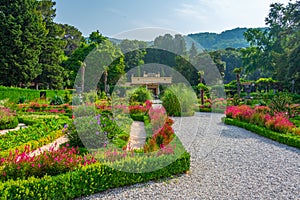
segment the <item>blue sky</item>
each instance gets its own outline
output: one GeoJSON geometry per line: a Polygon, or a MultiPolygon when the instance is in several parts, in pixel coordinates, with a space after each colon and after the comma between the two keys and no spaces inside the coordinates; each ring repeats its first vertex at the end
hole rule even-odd
{"type": "Polygon", "coordinates": [[[264,20],[268,13],[270,4],[276,2],[287,4],[288,0],[196,0],[61,0],[56,2],[57,15],[55,21],[59,23],[66,23],[76,27],[86,36],[98,29],[104,36],[114,36],[121,32],[139,28],[156,27],[173,30],[178,33],[185,34],[203,32],[214,32],[219,33],[225,30],[232,29],[238,27],[260,27],[264,26],[264,20]]]}

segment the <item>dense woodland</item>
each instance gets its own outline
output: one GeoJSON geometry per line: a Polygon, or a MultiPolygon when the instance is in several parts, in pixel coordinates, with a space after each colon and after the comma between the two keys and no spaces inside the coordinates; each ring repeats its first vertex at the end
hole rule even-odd
{"type": "MultiPolygon", "coordinates": [[[[55,14],[55,2],[50,0],[39,1],[35,0],[17,0],[13,1],[3,0],[0,4],[0,85],[8,86],[57,89],[68,88],[73,88],[75,79],[79,69],[85,65],[85,58],[93,50],[104,53],[107,59],[113,62],[104,68],[105,72],[98,85],[101,90],[106,89],[102,83],[113,85],[118,81],[121,75],[138,66],[149,63],[159,63],[172,67],[180,73],[194,86],[199,83],[199,69],[209,61],[205,62],[208,54],[217,67],[225,83],[235,80],[237,75],[235,70],[242,79],[254,81],[264,78],[271,78],[277,81],[283,89],[291,90],[293,80],[296,91],[300,89],[300,23],[300,1],[292,2],[285,6],[279,3],[271,4],[269,13],[265,20],[267,28],[247,29],[239,28],[219,34],[209,33],[192,34],[188,36],[201,44],[206,50],[197,49],[195,44],[186,42],[186,36],[178,35],[173,36],[168,34],[156,38],[151,45],[142,41],[124,40],[118,43],[113,42],[98,31],[92,32],[86,39],[76,27],[66,24],[59,24],[54,22],[55,14]],[[199,67],[194,69],[193,65],[199,67]]],[[[208,77],[208,71],[203,74],[204,80],[208,77]]],[[[161,70],[162,74],[167,73],[161,70]]]]}

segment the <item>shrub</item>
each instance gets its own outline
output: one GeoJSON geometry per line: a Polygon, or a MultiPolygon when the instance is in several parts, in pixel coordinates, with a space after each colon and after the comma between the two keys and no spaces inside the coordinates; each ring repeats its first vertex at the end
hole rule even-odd
{"type": "Polygon", "coordinates": [[[11,112],[9,108],[0,107],[0,130],[9,129],[11,129],[17,127],[18,123],[18,119],[15,112],[11,112]]]}
{"type": "Polygon", "coordinates": [[[284,133],[292,132],[294,129],[295,128],[296,128],[293,123],[289,121],[287,117],[282,113],[277,113],[273,116],[267,114],[265,117],[266,120],[265,125],[268,128],[272,130],[284,133]]]}
{"type": "Polygon", "coordinates": [[[197,100],[196,95],[192,89],[183,84],[177,84],[179,85],[174,85],[166,89],[162,98],[164,108],[165,108],[168,114],[168,115],[173,116],[189,115],[193,115],[194,113],[194,105],[196,104],[197,100]]]}
{"type": "Polygon", "coordinates": [[[264,107],[260,106],[254,109],[246,105],[243,105],[239,106],[232,106],[228,107],[225,113],[228,118],[231,118],[246,122],[249,122],[257,125],[264,126],[270,129],[270,130],[277,131],[283,133],[298,133],[298,129],[296,129],[296,127],[289,119],[287,114],[285,113],[273,113],[269,114],[268,112],[272,112],[266,107],[264,107]]]}
{"type": "Polygon", "coordinates": [[[130,101],[129,102],[131,103],[136,102],[140,102],[142,103],[146,101],[147,100],[148,100],[152,99],[151,94],[151,92],[144,87],[140,87],[136,89],[130,94],[129,93],[130,97],[130,101]]]}
{"type": "Polygon", "coordinates": [[[56,95],[51,99],[50,104],[51,105],[60,105],[64,103],[63,100],[64,99],[60,96],[56,95]]]}
{"type": "Polygon", "coordinates": [[[292,97],[291,97],[286,93],[279,93],[272,98],[269,106],[273,113],[282,112],[287,113],[291,115],[291,111],[290,106],[292,103],[292,97]]]}

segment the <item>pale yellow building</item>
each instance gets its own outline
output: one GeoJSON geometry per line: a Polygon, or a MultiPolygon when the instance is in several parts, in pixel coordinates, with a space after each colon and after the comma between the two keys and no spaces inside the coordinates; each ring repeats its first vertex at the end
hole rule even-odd
{"type": "Polygon", "coordinates": [[[168,84],[166,85],[172,84],[172,77],[162,77],[161,78],[160,73],[148,73],[144,72],[143,77],[135,77],[133,74],[131,77],[131,85],[145,85],[148,90],[151,90],[154,95],[158,95],[160,94],[159,87],[160,84],[168,84]]]}

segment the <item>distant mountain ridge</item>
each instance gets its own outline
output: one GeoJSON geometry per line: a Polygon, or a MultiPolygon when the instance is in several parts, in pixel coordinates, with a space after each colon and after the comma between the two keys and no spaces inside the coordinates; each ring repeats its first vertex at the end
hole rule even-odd
{"type": "MultiPolygon", "coordinates": [[[[210,50],[214,50],[230,48],[244,48],[249,47],[249,44],[245,39],[243,34],[249,29],[247,28],[235,28],[235,29],[223,31],[221,34],[205,32],[203,33],[188,34],[187,36],[191,38],[197,42],[205,49],[209,51],[210,50]]],[[[258,28],[263,30],[267,28],[265,28],[258,28]]]]}
{"type": "MultiPolygon", "coordinates": [[[[187,49],[191,47],[192,40],[193,40],[201,45],[205,50],[209,51],[221,49],[232,48],[244,48],[249,47],[249,44],[245,39],[243,34],[249,29],[247,28],[234,28],[236,29],[228,30],[224,31],[219,34],[218,33],[204,32],[189,34],[183,37],[185,37],[187,49]]],[[[111,38],[109,38],[109,40],[116,44],[120,44],[122,41],[121,39],[111,38]]],[[[150,41],[147,42],[149,46],[153,45],[153,41],[149,42],[150,41]]],[[[260,28],[258,29],[264,30],[267,28],[260,28]]]]}

